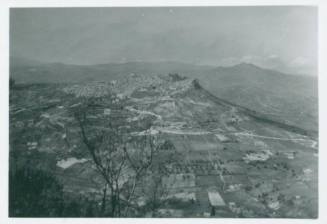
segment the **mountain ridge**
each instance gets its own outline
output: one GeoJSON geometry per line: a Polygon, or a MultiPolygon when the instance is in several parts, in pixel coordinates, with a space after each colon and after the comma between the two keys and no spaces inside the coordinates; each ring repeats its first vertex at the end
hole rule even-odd
{"type": "Polygon", "coordinates": [[[127,63],[115,63],[95,65],[69,65],[60,63],[48,64],[41,64],[33,66],[29,65],[24,67],[11,67],[10,74],[17,83],[77,83],[102,81],[107,82],[123,79],[132,74],[138,74],[152,77],[156,75],[177,74],[187,77],[198,79],[202,86],[214,95],[220,98],[236,104],[240,105],[267,115],[275,120],[282,120],[291,124],[317,132],[318,122],[318,90],[317,77],[309,76],[290,75],[268,69],[264,69],[252,64],[244,63],[229,67],[221,67],[201,66],[184,63],[172,62],[129,62],[127,63]]]}

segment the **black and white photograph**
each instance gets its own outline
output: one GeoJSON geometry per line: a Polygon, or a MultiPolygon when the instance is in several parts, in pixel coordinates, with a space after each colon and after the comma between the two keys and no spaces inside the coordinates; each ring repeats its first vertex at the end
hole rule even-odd
{"type": "Polygon", "coordinates": [[[10,7],[9,12],[9,73],[8,77],[9,125],[8,168],[8,218],[171,218],[242,219],[246,218],[285,219],[319,219],[319,192],[318,163],[320,152],[319,135],[318,78],[318,5],[252,5],[218,6],[48,7],[10,7]]]}

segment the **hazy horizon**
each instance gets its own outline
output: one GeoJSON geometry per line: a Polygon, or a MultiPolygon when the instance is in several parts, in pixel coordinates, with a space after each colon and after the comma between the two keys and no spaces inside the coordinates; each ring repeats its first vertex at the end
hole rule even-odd
{"type": "Polygon", "coordinates": [[[68,64],[85,65],[133,62],[159,62],[174,61],[199,65],[222,66],[230,66],[244,62],[253,64],[264,68],[273,69],[287,73],[316,74],[317,66],[317,11],[316,7],[292,6],[243,7],[204,7],[116,8],[21,8],[11,9],[10,16],[10,55],[45,62],[56,62],[68,64]]]}

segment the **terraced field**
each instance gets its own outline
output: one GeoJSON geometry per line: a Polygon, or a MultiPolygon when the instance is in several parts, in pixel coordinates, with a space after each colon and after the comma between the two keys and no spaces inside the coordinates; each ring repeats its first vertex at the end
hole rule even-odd
{"type": "MultiPolygon", "coordinates": [[[[265,116],[215,97],[202,88],[197,80],[187,79],[174,80],[167,77],[148,77],[133,74],[123,81],[104,83],[69,84],[61,85],[48,84],[38,85],[22,85],[11,92],[10,124],[11,150],[36,150],[54,158],[55,173],[63,184],[66,192],[70,194],[88,194],[98,197],[102,190],[97,187],[103,184],[94,169],[90,156],[83,148],[78,136],[78,128],[70,112],[72,108],[76,107],[85,99],[94,99],[93,112],[87,115],[97,130],[106,129],[104,120],[113,119],[129,128],[133,136],[153,135],[171,143],[171,149],[158,151],[158,162],[162,159],[168,162],[163,166],[168,179],[178,176],[174,181],[175,187],[168,187],[168,197],[182,202],[178,204],[163,204],[160,209],[176,209],[186,217],[205,217],[209,216],[220,217],[287,217],[310,218],[318,217],[317,175],[318,151],[317,136],[299,128],[288,125],[276,120],[271,120],[265,116]],[[224,207],[216,208],[213,215],[208,193],[213,190],[218,191],[225,203],[224,207]],[[60,166],[67,160],[72,162],[60,166]],[[20,138],[19,133],[24,133],[20,138]]],[[[137,190],[141,199],[141,190],[137,190]]]]}

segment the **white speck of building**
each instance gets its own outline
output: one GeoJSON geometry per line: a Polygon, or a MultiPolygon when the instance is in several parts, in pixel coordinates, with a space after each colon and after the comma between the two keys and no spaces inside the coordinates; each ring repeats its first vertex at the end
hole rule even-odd
{"type": "Polygon", "coordinates": [[[280,207],[280,205],[278,201],[274,201],[276,202],[272,202],[268,204],[268,207],[274,210],[278,210],[280,207]]]}
{"type": "Polygon", "coordinates": [[[215,134],[215,135],[220,142],[228,142],[229,140],[229,138],[224,135],[220,134],[215,134]]]}
{"type": "Polygon", "coordinates": [[[224,206],[226,205],[223,199],[220,195],[219,192],[215,191],[209,191],[208,194],[209,201],[211,206],[214,207],[219,207],[224,206]]]}
{"type": "Polygon", "coordinates": [[[124,95],[122,94],[117,94],[117,98],[121,100],[122,99],[124,98],[124,95]]]}
{"type": "Polygon", "coordinates": [[[111,109],[107,108],[105,109],[104,110],[104,115],[110,115],[111,113],[111,109]]]}
{"type": "Polygon", "coordinates": [[[56,165],[61,168],[66,169],[73,165],[77,163],[83,163],[87,161],[88,160],[84,158],[82,159],[78,159],[74,157],[69,157],[71,158],[64,159],[59,161],[58,160],[56,165]]]}

